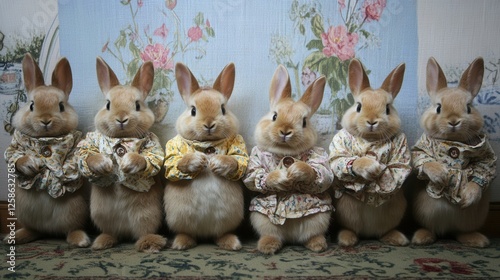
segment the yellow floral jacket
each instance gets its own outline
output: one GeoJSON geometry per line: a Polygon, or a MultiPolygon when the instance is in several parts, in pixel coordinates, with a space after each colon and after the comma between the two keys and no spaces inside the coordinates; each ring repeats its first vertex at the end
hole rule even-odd
{"type": "Polygon", "coordinates": [[[154,183],[154,176],[160,171],[164,158],[164,152],[157,136],[153,133],[149,132],[142,138],[111,138],[96,131],[87,133],[86,138],[79,143],[76,154],[78,158],[78,165],[83,176],[87,177],[91,183],[103,187],[110,186],[116,183],[119,183],[126,187],[139,192],[147,192],[154,183]],[[119,167],[122,157],[128,152],[135,152],[145,157],[146,161],[146,168],[142,173],[132,174],[125,174],[119,167]],[[89,168],[87,162],[88,157],[99,153],[104,155],[111,159],[113,163],[114,168],[113,173],[103,176],[93,173],[89,168]]]}
{"type": "Polygon", "coordinates": [[[346,193],[370,205],[379,206],[389,200],[401,187],[404,182],[411,172],[410,157],[410,152],[405,134],[400,133],[385,141],[368,141],[362,138],[353,136],[346,130],[342,128],[334,137],[330,145],[330,163],[335,176],[339,179],[334,186],[336,198],[340,198],[344,193],[346,193]],[[349,169],[348,163],[358,158],[364,156],[371,157],[383,165],[384,170],[380,177],[372,182],[367,182],[361,177],[355,175],[349,169]]]}
{"type": "Polygon", "coordinates": [[[448,173],[448,184],[443,186],[436,185],[435,183],[429,182],[427,186],[427,193],[434,198],[446,197],[449,201],[455,204],[461,201],[459,193],[460,188],[470,181],[477,183],[484,191],[495,177],[497,158],[485,135],[481,135],[479,143],[475,145],[469,145],[459,142],[435,139],[429,137],[424,133],[412,149],[412,160],[413,166],[418,170],[418,179],[428,180],[427,176],[422,172],[422,167],[424,163],[435,161],[442,163],[447,167],[448,173]]]}
{"type": "Polygon", "coordinates": [[[248,164],[248,156],[245,143],[243,137],[238,134],[233,137],[216,141],[200,141],[188,140],[179,135],[176,136],[167,142],[165,151],[166,153],[164,165],[166,170],[165,176],[168,180],[175,181],[187,179],[194,179],[199,173],[194,173],[190,174],[182,172],[177,168],[178,163],[186,153],[200,152],[208,154],[217,154],[233,156],[238,161],[238,167],[236,171],[227,175],[227,179],[235,181],[241,179],[245,172],[248,164]]]}
{"type": "Polygon", "coordinates": [[[66,135],[61,137],[48,137],[36,138],[28,136],[16,130],[14,133],[11,143],[4,153],[4,156],[8,164],[15,164],[20,157],[29,156],[39,159],[42,163],[40,172],[33,177],[28,177],[18,174],[19,186],[24,189],[46,190],[50,196],[57,198],[65,194],[65,192],[74,192],[82,186],[83,182],[77,167],[77,159],[74,154],[76,146],[81,139],[82,132],[78,131],[73,131],[66,135]]]}

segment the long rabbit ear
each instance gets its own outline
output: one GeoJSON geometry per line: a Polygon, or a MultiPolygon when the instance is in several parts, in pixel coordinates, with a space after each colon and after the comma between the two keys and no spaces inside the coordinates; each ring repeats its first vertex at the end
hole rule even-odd
{"type": "Polygon", "coordinates": [[[350,61],[348,73],[349,71],[349,84],[351,91],[351,93],[355,96],[365,89],[370,87],[370,83],[367,75],[361,63],[358,59],[354,59],[350,61]]]}
{"type": "Polygon", "coordinates": [[[283,65],[279,65],[275,71],[271,83],[269,94],[271,108],[273,108],[281,99],[286,98],[291,98],[291,86],[290,79],[288,73],[286,69],[283,65]]]}
{"type": "Polygon", "coordinates": [[[146,61],[140,68],[134,77],[133,81],[131,85],[137,88],[141,91],[143,95],[143,99],[145,99],[152,88],[154,79],[154,70],[153,63],[150,61],[146,61]]]}
{"type": "Polygon", "coordinates": [[[217,78],[214,83],[213,88],[218,91],[222,93],[226,98],[227,101],[231,96],[234,87],[235,77],[235,65],[232,63],[228,63],[230,64],[226,65],[217,78]]]}
{"type": "Polygon", "coordinates": [[[482,58],[478,57],[472,62],[462,75],[459,85],[459,87],[463,88],[471,93],[474,98],[477,95],[482,85],[483,78],[484,72],[484,62],[482,58]]]}
{"type": "Polygon", "coordinates": [[[382,85],[381,88],[392,95],[393,99],[396,98],[396,97],[400,90],[401,89],[405,71],[405,64],[401,63],[387,76],[382,85]]]}
{"type": "Polygon", "coordinates": [[[324,92],[325,85],[326,83],[326,79],[323,75],[317,79],[310,85],[308,87],[303,95],[300,100],[311,108],[311,111],[310,115],[313,115],[317,110],[321,104],[324,92]]]}
{"type": "Polygon", "coordinates": [[[24,82],[26,88],[28,93],[30,92],[35,88],[39,86],[45,85],[43,75],[39,67],[35,62],[32,57],[30,53],[26,53],[23,59],[22,63],[24,82]]]}
{"type": "Polygon", "coordinates": [[[96,69],[98,81],[100,87],[103,94],[106,95],[108,91],[112,88],[117,85],[119,85],[119,82],[115,74],[111,68],[109,66],[102,58],[98,56],[96,59],[96,69]]]}
{"type": "Polygon", "coordinates": [[[430,57],[427,64],[426,75],[426,88],[429,95],[433,95],[434,94],[443,88],[447,87],[447,83],[445,75],[440,66],[437,62],[433,57],[430,57]]]}
{"type": "Polygon", "coordinates": [[[61,58],[55,67],[55,68],[52,74],[52,86],[54,86],[60,89],[64,92],[68,98],[72,89],[72,71],[69,62],[66,58],[61,58]]]}
{"type": "Polygon", "coordinates": [[[175,66],[175,74],[179,91],[184,102],[188,102],[189,98],[191,94],[199,89],[199,85],[196,79],[188,67],[183,64],[179,62],[175,66]]]}

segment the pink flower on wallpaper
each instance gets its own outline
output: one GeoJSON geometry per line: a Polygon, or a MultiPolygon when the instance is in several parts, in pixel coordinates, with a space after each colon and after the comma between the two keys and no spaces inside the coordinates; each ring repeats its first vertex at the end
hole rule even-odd
{"type": "Polygon", "coordinates": [[[144,3],[143,0],[137,0],[137,4],[140,9],[142,7],[144,3]]]}
{"type": "Polygon", "coordinates": [[[161,37],[164,39],[168,36],[168,29],[167,29],[165,24],[163,24],[163,25],[155,30],[154,31],[153,35],[161,37]]]}
{"type": "Polygon", "coordinates": [[[344,9],[346,7],[345,2],[345,0],[338,0],[339,10],[344,9]]]}
{"type": "Polygon", "coordinates": [[[190,39],[195,42],[202,38],[202,29],[198,26],[194,26],[189,29],[187,34],[190,39]]]}
{"type": "Polygon", "coordinates": [[[328,57],[335,55],[342,61],[355,57],[355,46],[358,41],[358,34],[354,33],[348,33],[346,27],[342,25],[335,27],[331,25],[326,33],[321,34],[321,37],[324,48],[323,49],[323,54],[328,57]]]}
{"type": "Polygon", "coordinates": [[[210,28],[211,26],[210,21],[207,19],[205,24],[207,28],[210,28]]]}
{"type": "Polygon", "coordinates": [[[155,69],[161,68],[162,69],[173,69],[174,65],[172,59],[168,57],[169,55],[170,49],[162,44],[157,43],[153,45],[152,44],[146,46],[143,52],[140,53],[140,56],[143,61],[152,61],[155,69]]]}
{"type": "Polygon", "coordinates": [[[363,13],[363,17],[368,21],[374,20],[378,21],[380,18],[384,9],[386,6],[386,0],[366,0],[363,4],[362,9],[363,13]]]}
{"type": "Polygon", "coordinates": [[[165,1],[165,5],[166,5],[168,9],[172,10],[176,7],[177,1],[178,0],[167,0],[165,1]]]}

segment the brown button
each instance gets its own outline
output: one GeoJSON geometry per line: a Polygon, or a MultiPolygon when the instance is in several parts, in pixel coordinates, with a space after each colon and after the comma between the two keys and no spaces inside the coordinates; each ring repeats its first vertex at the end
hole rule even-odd
{"type": "Polygon", "coordinates": [[[283,158],[283,163],[286,168],[290,167],[295,161],[292,157],[287,156],[283,158]]]}
{"type": "Polygon", "coordinates": [[[52,150],[51,152],[50,146],[43,146],[41,149],[40,154],[45,157],[50,157],[52,154],[52,150]]]}
{"type": "Polygon", "coordinates": [[[209,147],[205,149],[205,153],[208,154],[212,154],[216,152],[214,151],[216,151],[214,147],[209,147]]]}
{"type": "Polygon", "coordinates": [[[125,147],[124,147],[120,144],[119,144],[115,146],[114,150],[116,154],[120,157],[121,157],[127,153],[127,151],[125,147]]]}
{"type": "Polygon", "coordinates": [[[458,148],[454,147],[453,147],[451,148],[450,148],[448,153],[450,157],[452,157],[454,159],[458,158],[460,154],[460,152],[458,148]]]}

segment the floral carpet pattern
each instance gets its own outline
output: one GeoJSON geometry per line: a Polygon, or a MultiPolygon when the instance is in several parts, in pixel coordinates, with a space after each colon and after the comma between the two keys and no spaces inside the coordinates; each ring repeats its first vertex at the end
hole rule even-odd
{"type": "Polygon", "coordinates": [[[459,278],[478,279],[500,279],[500,239],[493,239],[491,245],[484,249],[467,248],[454,241],[448,240],[440,241],[431,246],[421,247],[410,246],[401,248],[384,245],[377,241],[363,241],[353,248],[340,248],[334,243],[323,253],[314,253],[301,246],[286,246],[274,256],[261,255],[255,248],[256,241],[247,241],[240,252],[230,252],[222,250],[211,244],[202,244],[190,250],[182,251],[166,249],[156,254],[137,253],[131,243],[123,243],[112,249],[96,252],[88,248],[84,249],[71,248],[62,240],[43,240],[24,245],[16,245],[16,265],[14,274],[8,270],[5,254],[0,273],[2,279],[161,279],[170,278],[193,279],[247,279],[251,278],[272,279],[323,279],[327,278],[348,279],[370,279],[374,278],[405,279],[455,279],[459,278]]]}

